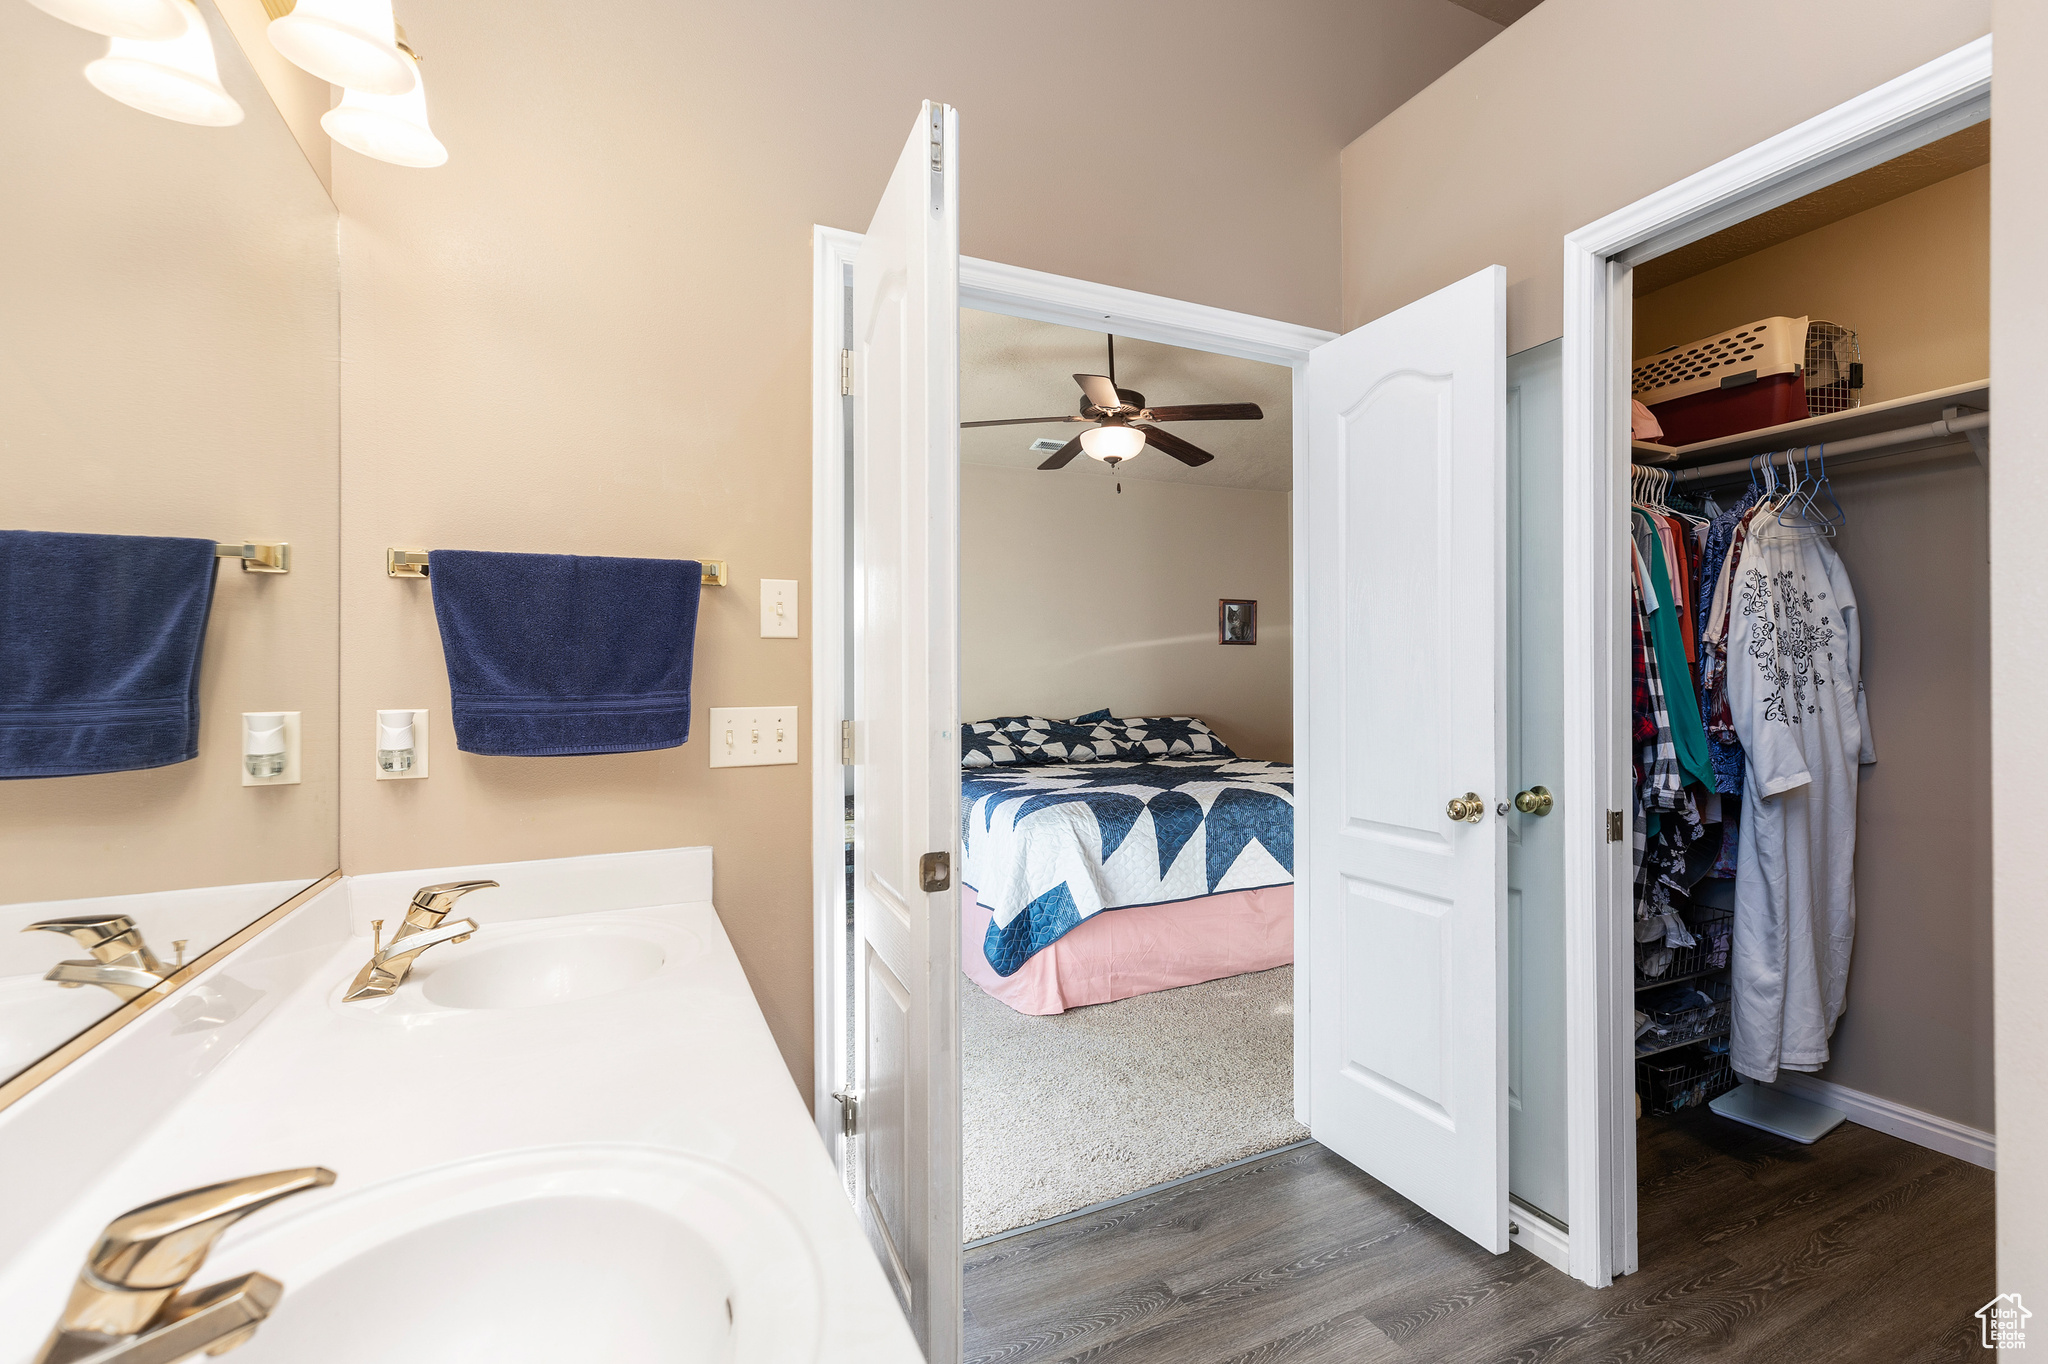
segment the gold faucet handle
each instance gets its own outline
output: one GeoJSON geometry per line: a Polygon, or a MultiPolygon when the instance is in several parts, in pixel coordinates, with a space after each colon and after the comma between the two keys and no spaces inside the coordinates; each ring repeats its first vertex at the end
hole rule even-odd
{"type": "Polygon", "coordinates": [[[242,1178],[187,1191],[131,1210],[108,1224],[88,1261],[89,1270],[106,1285],[131,1290],[172,1289],[182,1285],[202,1265],[218,1237],[242,1218],[292,1194],[335,1183],[335,1172],[321,1167],[303,1167],[242,1178]]]}
{"type": "Polygon", "coordinates": [[[129,935],[136,934],[137,923],[127,914],[101,914],[42,920],[25,925],[21,931],[50,931],[66,934],[104,962],[134,949],[127,945],[112,946],[129,935]]]}
{"type": "Polygon", "coordinates": [[[434,927],[461,897],[477,890],[497,887],[501,884],[493,880],[472,880],[427,886],[416,891],[409,908],[408,920],[420,927],[434,927]],[[416,922],[413,917],[416,912],[422,917],[416,922]]]}

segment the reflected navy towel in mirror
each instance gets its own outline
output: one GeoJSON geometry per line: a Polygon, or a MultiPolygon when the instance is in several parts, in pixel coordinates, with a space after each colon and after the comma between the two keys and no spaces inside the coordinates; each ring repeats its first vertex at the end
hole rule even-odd
{"type": "Polygon", "coordinates": [[[638,751],[679,746],[689,737],[691,669],[702,569],[696,561],[467,551],[432,551],[428,557],[431,588],[450,681],[457,747],[465,752],[498,756],[555,756],[638,751]]]}
{"type": "Polygon", "coordinates": [[[185,762],[198,756],[198,690],[203,640],[214,591],[216,563],[213,540],[0,530],[0,778],[55,777],[143,769],[185,762]]]}

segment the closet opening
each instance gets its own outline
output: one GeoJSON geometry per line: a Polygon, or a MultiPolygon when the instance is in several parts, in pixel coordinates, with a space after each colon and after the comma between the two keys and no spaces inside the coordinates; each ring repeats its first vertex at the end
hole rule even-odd
{"type": "Polygon", "coordinates": [[[1612,956],[1573,960],[1612,1006],[1601,1022],[1613,1069],[1581,1069],[1579,1113],[1602,1113],[1614,1145],[1587,1172],[1586,1207],[1614,1199],[1603,1246],[1572,1244],[1580,1277],[1673,1269],[1713,1242],[1765,1260],[1853,1226],[1862,1245],[1943,1245],[1938,1264],[1907,1255],[1867,1266],[1910,1334],[1945,1333],[1993,1295],[1987,470],[1990,453],[1988,55],[1965,49],[1949,58],[1945,90],[1883,88],[1698,178],[1722,177],[1722,204],[1670,190],[1567,239],[1577,274],[1566,326],[1567,598],[1602,605],[1566,627],[1596,649],[1567,655],[1566,687],[1610,677],[1589,705],[1593,744],[1574,753],[1590,789],[1616,792],[1606,820],[1624,839],[1574,884],[1612,956]],[[1902,113],[1883,138],[1856,143],[1851,115],[1885,106],[1902,113]],[[1805,157],[1791,193],[1763,165],[1805,157]]]}

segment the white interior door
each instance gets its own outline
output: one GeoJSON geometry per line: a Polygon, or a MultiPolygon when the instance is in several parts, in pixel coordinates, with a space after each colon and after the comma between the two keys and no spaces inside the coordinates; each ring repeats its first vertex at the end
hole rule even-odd
{"type": "Polygon", "coordinates": [[[958,276],[957,115],[949,107],[929,102],[905,146],[857,254],[854,271],[853,633],[856,1130],[850,1148],[859,1213],[928,1359],[943,1364],[958,1358],[960,1343],[959,1067],[956,1030],[959,916],[950,872],[959,836],[957,661],[958,276]]]}
{"type": "Polygon", "coordinates": [[[1496,265],[1316,349],[1308,364],[1308,685],[1312,747],[1305,764],[1312,1129],[1315,1138],[1495,1253],[1508,1250],[1506,842],[1505,614],[1505,271],[1496,265]],[[1475,796],[1476,820],[1452,818],[1449,802],[1475,796]]]}

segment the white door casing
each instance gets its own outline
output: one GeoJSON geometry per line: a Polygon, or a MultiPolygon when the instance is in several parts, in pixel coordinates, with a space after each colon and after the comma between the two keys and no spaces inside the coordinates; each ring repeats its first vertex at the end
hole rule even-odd
{"type": "Polygon", "coordinates": [[[928,1360],[950,1364],[960,1352],[958,961],[956,891],[922,887],[919,863],[929,853],[957,861],[959,781],[957,722],[958,211],[957,114],[946,106],[928,102],[892,173],[854,264],[853,650],[854,654],[854,1015],[858,1124],[851,1152],[858,1212],[928,1360]]]}
{"type": "Polygon", "coordinates": [[[1513,795],[1505,786],[1505,270],[1495,265],[1316,349],[1308,365],[1308,682],[1314,754],[1305,799],[1311,997],[1311,1129],[1315,1138],[1490,1250],[1508,1250],[1506,826],[1496,809],[1513,795]],[[1476,824],[1449,818],[1446,804],[1471,792],[1481,803],[1476,824]]]}

